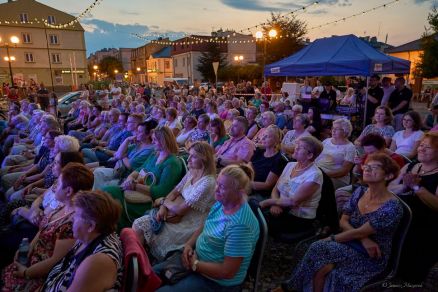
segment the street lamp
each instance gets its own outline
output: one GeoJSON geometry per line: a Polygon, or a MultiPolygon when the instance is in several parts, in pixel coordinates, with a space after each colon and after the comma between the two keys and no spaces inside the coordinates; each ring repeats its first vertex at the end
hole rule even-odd
{"type": "MultiPolygon", "coordinates": [[[[13,75],[12,70],[12,66],[11,62],[16,60],[14,56],[10,56],[10,54],[9,50],[10,44],[5,42],[4,44],[4,48],[5,46],[7,52],[7,56],[3,58],[5,59],[4,60],[8,62],[9,68],[10,77],[11,82],[11,86],[14,86],[13,75]]],[[[10,38],[10,42],[16,46],[19,42],[19,38],[15,36],[13,36],[10,38]]],[[[0,37],[0,41],[2,40],[0,37]]]]}
{"type": "Polygon", "coordinates": [[[96,70],[98,70],[98,65],[93,65],[93,69],[96,70]]]}
{"type": "Polygon", "coordinates": [[[257,40],[262,40],[262,38],[264,42],[263,57],[263,62],[262,66],[263,70],[262,74],[265,82],[266,80],[264,73],[265,66],[266,60],[267,45],[267,41],[268,37],[272,39],[273,38],[277,37],[278,32],[274,29],[270,29],[266,37],[265,32],[259,31],[257,31],[255,35],[255,36],[257,40]]]}
{"type": "Polygon", "coordinates": [[[238,76],[237,81],[239,84],[240,80],[240,66],[244,58],[242,55],[236,56],[238,55],[234,56],[234,61],[236,61],[238,63],[239,67],[237,69],[237,76],[238,74],[237,78],[238,76]]]}
{"type": "Polygon", "coordinates": [[[142,68],[138,67],[136,68],[137,72],[140,72],[142,70],[140,69],[142,68]]]}

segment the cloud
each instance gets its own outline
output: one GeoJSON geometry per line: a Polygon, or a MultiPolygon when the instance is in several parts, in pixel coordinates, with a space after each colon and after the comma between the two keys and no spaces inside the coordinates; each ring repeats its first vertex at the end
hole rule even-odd
{"type": "MultiPolygon", "coordinates": [[[[291,3],[291,1],[285,0],[270,1],[268,0],[220,0],[223,4],[233,8],[241,10],[262,11],[276,11],[283,12],[292,10],[306,6],[315,2],[314,0],[305,0],[298,3],[291,3]]],[[[327,5],[331,6],[335,5],[342,6],[351,6],[351,0],[319,0],[318,3],[319,3],[317,7],[322,5],[327,6],[327,5]]],[[[321,9],[320,9],[318,13],[326,13],[321,9]]],[[[414,0],[417,1],[427,1],[425,0],[414,0]]]]}
{"type": "Polygon", "coordinates": [[[171,39],[176,39],[184,36],[184,32],[177,32],[159,29],[161,27],[154,25],[149,25],[151,26],[136,23],[134,24],[124,24],[114,23],[96,19],[86,18],[80,21],[85,31],[85,38],[87,51],[87,55],[103,48],[135,48],[143,45],[150,40],[156,39],[161,36],[164,37],[168,37],[171,39]],[[138,34],[146,37],[146,40],[138,38],[131,34],[138,34]]]}

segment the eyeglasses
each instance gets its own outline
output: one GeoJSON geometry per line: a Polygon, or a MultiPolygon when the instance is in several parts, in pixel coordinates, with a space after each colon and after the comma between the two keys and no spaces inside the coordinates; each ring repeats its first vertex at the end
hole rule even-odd
{"type": "Polygon", "coordinates": [[[343,131],[343,129],[341,128],[332,128],[332,130],[333,132],[338,131],[343,131]]]}
{"type": "Polygon", "coordinates": [[[382,165],[372,165],[366,164],[362,166],[362,169],[365,171],[370,171],[374,172],[380,169],[382,169],[382,165]]]}

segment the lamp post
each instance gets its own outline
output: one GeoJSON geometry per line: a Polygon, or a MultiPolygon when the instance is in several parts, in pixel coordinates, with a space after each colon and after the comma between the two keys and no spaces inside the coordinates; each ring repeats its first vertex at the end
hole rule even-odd
{"type": "Polygon", "coordinates": [[[93,65],[93,69],[95,72],[93,73],[94,77],[95,82],[96,81],[98,77],[98,72],[99,68],[98,65],[93,65]]]}
{"type": "Polygon", "coordinates": [[[257,31],[255,35],[255,36],[257,40],[262,40],[262,38],[264,43],[263,50],[263,59],[262,68],[263,68],[262,75],[265,82],[266,80],[264,73],[265,66],[266,62],[267,44],[268,37],[270,39],[277,37],[277,32],[275,29],[271,29],[267,34],[261,31],[257,31]]]}
{"type": "Polygon", "coordinates": [[[236,61],[239,66],[237,69],[237,83],[241,82],[240,81],[240,66],[244,58],[242,55],[236,56],[238,55],[234,56],[234,61],[236,61]]]}
{"type": "MultiPolygon", "coordinates": [[[[12,61],[14,61],[16,60],[14,56],[10,56],[10,54],[9,50],[10,44],[5,42],[3,46],[6,48],[7,56],[4,57],[4,60],[8,62],[10,77],[11,82],[11,86],[14,86],[14,83],[12,69],[12,61]]],[[[19,42],[19,38],[15,36],[13,36],[10,38],[10,42],[16,46],[19,42]]],[[[1,37],[0,40],[1,42],[1,37]]]]}

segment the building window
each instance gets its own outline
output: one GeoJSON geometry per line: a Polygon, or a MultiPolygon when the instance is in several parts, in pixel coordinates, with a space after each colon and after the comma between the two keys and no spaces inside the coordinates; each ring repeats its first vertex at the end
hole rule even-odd
{"type": "Polygon", "coordinates": [[[165,69],[170,69],[170,61],[165,61],[164,66],[165,64],[165,69]]]}
{"type": "Polygon", "coordinates": [[[174,59],[174,67],[178,67],[178,60],[176,59],[174,59]]]}
{"type": "Polygon", "coordinates": [[[58,36],[56,35],[49,35],[50,44],[54,45],[59,44],[58,40],[58,36]]]}
{"type": "Polygon", "coordinates": [[[28,33],[22,33],[22,42],[25,43],[29,43],[33,42],[31,40],[31,35],[28,33]]]}
{"type": "Polygon", "coordinates": [[[33,53],[26,52],[25,55],[25,62],[27,63],[31,63],[35,62],[34,58],[33,53]]]}
{"type": "Polygon", "coordinates": [[[26,13],[21,13],[20,16],[20,22],[24,23],[28,23],[28,14],[26,13]]]}
{"type": "Polygon", "coordinates": [[[59,53],[56,53],[52,54],[52,63],[61,63],[61,58],[59,53]]]}
{"type": "Polygon", "coordinates": [[[55,24],[56,23],[55,18],[55,16],[51,16],[49,15],[47,19],[47,22],[50,24],[55,24]]]}

